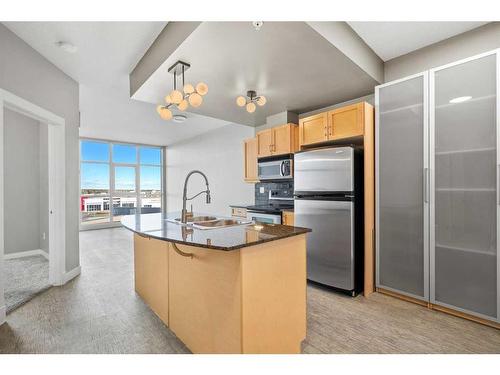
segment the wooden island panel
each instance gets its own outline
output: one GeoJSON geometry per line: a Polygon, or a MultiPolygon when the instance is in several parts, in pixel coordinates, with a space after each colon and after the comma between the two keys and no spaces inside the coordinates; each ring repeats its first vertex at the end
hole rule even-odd
{"type": "Polygon", "coordinates": [[[169,289],[168,276],[169,260],[168,243],[134,234],[134,272],[135,290],[141,296],[144,301],[167,326],[169,325],[169,289]]]}

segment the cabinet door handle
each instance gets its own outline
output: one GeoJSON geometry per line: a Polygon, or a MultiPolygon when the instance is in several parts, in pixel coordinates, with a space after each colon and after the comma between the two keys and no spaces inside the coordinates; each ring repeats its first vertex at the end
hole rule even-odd
{"type": "Polygon", "coordinates": [[[184,257],[186,257],[193,258],[195,254],[191,253],[184,252],[178,248],[176,244],[172,242],[173,243],[171,243],[174,250],[180,255],[184,257]]]}
{"type": "Polygon", "coordinates": [[[425,203],[429,203],[429,168],[424,168],[424,201],[425,203]]]}

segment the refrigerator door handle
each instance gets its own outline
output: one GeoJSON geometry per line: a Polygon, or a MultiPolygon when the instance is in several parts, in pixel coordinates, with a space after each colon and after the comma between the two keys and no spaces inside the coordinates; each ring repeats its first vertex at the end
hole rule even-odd
{"type": "Polygon", "coordinates": [[[424,168],[424,201],[425,203],[429,203],[429,168],[424,168]]]}
{"type": "Polygon", "coordinates": [[[497,167],[497,204],[500,205],[500,164],[498,164],[497,167]]]}

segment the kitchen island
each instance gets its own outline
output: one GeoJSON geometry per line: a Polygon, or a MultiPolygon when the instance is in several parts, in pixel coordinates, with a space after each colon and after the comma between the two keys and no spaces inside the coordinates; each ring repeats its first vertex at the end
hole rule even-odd
{"type": "Polygon", "coordinates": [[[227,226],[214,229],[200,229],[195,226],[172,222],[179,214],[161,214],[128,215],[121,220],[123,225],[134,232],[134,256],[135,290],[159,317],[193,353],[300,353],[302,340],[306,337],[306,234],[310,229],[271,224],[244,224],[227,226]]]}

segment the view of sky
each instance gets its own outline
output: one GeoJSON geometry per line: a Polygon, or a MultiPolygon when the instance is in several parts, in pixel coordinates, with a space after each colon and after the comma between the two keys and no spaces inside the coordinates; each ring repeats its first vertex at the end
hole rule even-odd
{"type": "MultiPolygon", "coordinates": [[[[110,162],[110,145],[107,143],[92,141],[81,141],[81,189],[109,189],[110,164],[91,163],[93,161],[110,162]]],[[[137,169],[140,171],[140,182],[142,190],[161,190],[161,153],[160,149],[139,146],[139,156],[140,164],[149,164],[148,166],[142,165],[137,169]]],[[[115,190],[135,190],[135,174],[136,168],[131,166],[115,166],[115,190]]],[[[112,144],[113,163],[120,163],[137,164],[137,147],[130,145],[112,144]]]]}

